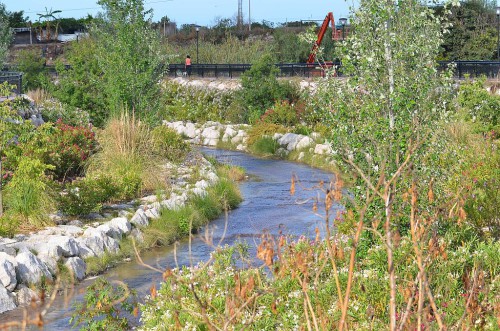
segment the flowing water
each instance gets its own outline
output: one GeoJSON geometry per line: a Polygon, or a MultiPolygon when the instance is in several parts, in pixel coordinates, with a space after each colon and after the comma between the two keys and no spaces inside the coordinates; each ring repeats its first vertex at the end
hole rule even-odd
{"type": "MultiPolygon", "coordinates": [[[[244,153],[203,148],[202,152],[222,162],[244,167],[249,178],[239,185],[244,200],[238,208],[229,212],[227,219],[223,216],[208,225],[213,232],[213,242],[218,243],[221,239],[223,244],[231,244],[237,241],[246,241],[250,247],[250,256],[255,256],[255,249],[260,242],[260,237],[265,231],[274,235],[308,236],[314,238],[316,226],[322,231],[325,221],[313,212],[313,199],[323,194],[317,189],[310,189],[321,181],[328,183],[334,178],[332,174],[300,164],[278,160],[260,159],[244,153]],[[290,195],[291,178],[294,174],[299,181],[295,186],[295,195],[290,195]]],[[[188,240],[181,241],[174,250],[173,246],[151,250],[141,255],[145,263],[165,269],[194,263],[208,259],[212,249],[201,238],[194,238],[190,246],[188,240]]],[[[109,279],[116,279],[124,281],[132,288],[136,289],[141,297],[148,293],[151,286],[160,282],[161,275],[132,261],[115,267],[104,275],[109,279]]],[[[46,316],[44,330],[69,330],[68,322],[71,314],[71,303],[81,299],[83,290],[92,282],[92,278],[79,284],[69,304],[62,299],[57,299],[46,316]]],[[[0,323],[22,319],[22,309],[16,310],[0,315],[0,323]]]]}

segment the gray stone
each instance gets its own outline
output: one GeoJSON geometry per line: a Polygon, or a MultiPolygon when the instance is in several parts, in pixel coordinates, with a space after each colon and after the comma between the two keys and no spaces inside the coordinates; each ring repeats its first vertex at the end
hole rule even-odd
{"type": "Polygon", "coordinates": [[[160,214],[160,213],[158,208],[148,208],[145,212],[146,216],[150,219],[155,219],[159,218],[160,214]]]}
{"type": "Polygon", "coordinates": [[[86,264],[81,258],[77,257],[70,257],[72,258],[68,258],[64,264],[69,269],[73,276],[76,280],[80,281],[85,278],[86,270],[86,264]]]}
{"type": "Polygon", "coordinates": [[[73,226],[80,227],[80,228],[84,226],[82,225],[84,225],[82,221],[78,220],[74,220],[70,222],[69,221],[68,225],[73,226]]]}
{"type": "Polygon", "coordinates": [[[210,140],[218,140],[220,137],[220,131],[216,128],[212,127],[208,127],[204,129],[201,135],[202,135],[203,139],[210,140]]]}
{"type": "Polygon", "coordinates": [[[46,251],[53,251],[55,247],[57,256],[70,257],[79,255],[79,247],[75,239],[76,238],[65,236],[60,235],[58,236],[50,236],[48,242],[39,248],[39,252],[44,251],[43,247],[48,247],[46,251]]]}
{"type": "Polygon", "coordinates": [[[16,260],[18,264],[17,269],[18,278],[21,283],[28,284],[39,284],[43,277],[49,281],[53,280],[52,276],[47,266],[39,259],[35,255],[28,251],[25,251],[20,253],[16,256],[16,260]]]}
{"type": "Polygon", "coordinates": [[[80,244],[82,257],[98,256],[102,256],[105,252],[104,241],[102,236],[102,232],[94,233],[89,232],[85,234],[81,237],[77,239],[79,243],[84,245],[86,248],[90,249],[91,253],[84,249],[83,250],[80,244]]]}
{"type": "Polygon", "coordinates": [[[149,221],[147,216],[143,209],[138,209],[132,218],[131,217],[130,223],[134,224],[137,227],[144,227],[149,225],[149,221]]]}
{"type": "Polygon", "coordinates": [[[37,303],[41,301],[39,293],[24,285],[19,285],[19,287],[15,294],[17,298],[17,302],[19,306],[27,306],[31,304],[32,302],[36,302],[37,303]]]}
{"type": "Polygon", "coordinates": [[[187,122],[184,130],[181,132],[180,133],[192,139],[196,137],[199,132],[197,134],[196,128],[194,124],[190,122],[187,122]]]}
{"type": "Polygon", "coordinates": [[[132,228],[131,223],[126,219],[128,218],[121,217],[117,217],[119,218],[115,218],[110,221],[105,224],[107,224],[112,228],[113,228],[121,232],[122,235],[126,235],[130,232],[132,228]]]}
{"type": "Polygon", "coordinates": [[[0,252],[0,283],[6,288],[10,291],[14,290],[17,284],[17,281],[15,268],[17,265],[15,258],[3,252],[0,252]]]}
{"type": "Polygon", "coordinates": [[[137,228],[135,228],[131,231],[130,235],[136,242],[141,243],[144,241],[144,236],[142,232],[137,228]]]}
{"type": "MultiPolygon", "coordinates": [[[[76,240],[78,244],[80,249],[79,250],[80,254],[78,255],[82,258],[96,257],[97,255],[90,247],[89,248],[85,242],[85,237],[79,237],[81,238],[76,238],[76,240]]],[[[103,248],[104,250],[104,246],[102,246],[103,248]]]]}
{"type": "Polygon", "coordinates": [[[117,228],[112,226],[107,223],[106,223],[97,227],[96,230],[100,231],[101,232],[105,234],[103,235],[109,236],[118,240],[121,240],[122,238],[122,232],[117,228]]]}
{"type": "Polygon", "coordinates": [[[13,295],[5,288],[1,286],[0,287],[0,313],[15,309],[17,307],[16,306],[13,295]]]}
{"type": "Polygon", "coordinates": [[[108,251],[112,253],[117,253],[119,249],[119,245],[117,240],[108,236],[105,231],[103,231],[105,227],[100,226],[97,228],[90,228],[85,230],[83,238],[85,244],[91,249],[92,249],[97,256],[101,256],[104,252],[104,251],[108,251]]]}
{"type": "Polygon", "coordinates": [[[278,141],[279,144],[286,147],[288,151],[291,151],[295,149],[298,143],[304,136],[292,133],[285,133],[278,141]]]}

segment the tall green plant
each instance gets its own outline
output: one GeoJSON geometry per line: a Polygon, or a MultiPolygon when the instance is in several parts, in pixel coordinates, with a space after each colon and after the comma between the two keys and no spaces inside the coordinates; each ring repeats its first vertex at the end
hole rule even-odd
{"type": "Polygon", "coordinates": [[[164,56],[161,51],[158,33],[151,29],[151,11],[145,11],[143,0],[101,0],[97,3],[102,6],[105,12],[101,20],[90,29],[90,33],[96,40],[97,46],[96,57],[99,68],[102,72],[102,87],[105,93],[105,99],[111,113],[119,115],[124,107],[143,115],[153,112],[157,109],[158,103],[159,87],[158,82],[163,75],[165,69],[164,56]]]}
{"type": "MultiPolygon", "coordinates": [[[[439,123],[445,116],[449,101],[447,97],[451,84],[445,72],[443,77],[437,70],[436,58],[443,39],[442,22],[434,16],[433,12],[416,0],[381,1],[361,0],[359,9],[351,20],[353,33],[344,46],[342,53],[343,72],[348,78],[344,81],[329,79],[327,93],[329,108],[325,114],[334,132],[332,142],[338,160],[346,172],[353,173],[355,184],[352,188],[358,219],[354,240],[356,246],[365,225],[373,222],[373,230],[378,232],[378,225],[382,223],[383,239],[386,245],[389,293],[389,305],[388,318],[391,330],[396,330],[396,310],[397,280],[394,262],[394,237],[398,231],[413,231],[416,217],[423,217],[419,213],[431,207],[431,203],[416,199],[408,200],[409,190],[416,196],[416,192],[429,191],[433,184],[431,179],[438,169],[433,168],[432,161],[443,147],[439,145],[442,141],[432,139],[434,133],[439,133],[439,123]]],[[[427,281],[421,252],[415,248],[415,258],[419,263],[419,282],[424,285],[427,281]]],[[[340,330],[346,322],[350,288],[348,284],[344,298],[340,330]]],[[[432,303],[432,292],[425,287],[425,294],[432,303]]]]}
{"type": "Polygon", "coordinates": [[[7,55],[8,49],[13,37],[13,33],[9,23],[9,18],[8,14],[5,9],[5,5],[2,3],[0,3],[0,66],[4,67],[3,66],[7,55]]]}

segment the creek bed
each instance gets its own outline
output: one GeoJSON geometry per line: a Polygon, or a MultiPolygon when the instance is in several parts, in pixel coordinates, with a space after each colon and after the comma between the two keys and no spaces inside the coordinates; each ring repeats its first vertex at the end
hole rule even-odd
{"type": "MultiPolygon", "coordinates": [[[[244,200],[238,208],[229,212],[227,220],[224,215],[207,225],[212,232],[213,243],[219,243],[220,239],[223,245],[243,241],[248,242],[250,257],[254,257],[262,234],[267,232],[273,235],[307,236],[314,237],[316,228],[323,230],[325,221],[313,212],[313,198],[323,195],[319,190],[311,188],[323,181],[326,185],[335,178],[332,174],[300,164],[279,160],[263,159],[239,152],[202,148],[202,152],[221,162],[243,167],[250,178],[239,185],[244,200]],[[290,196],[290,190],[292,174],[300,181],[295,184],[295,194],[290,196]]],[[[163,247],[144,252],[141,256],[145,263],[162,269],[193,264],[208,259],[213,249],[197,236],[194,236],[190,248],[188,239],[181,241],[176,247],[174,255],[174,246],[163,247]]],[[[145,296],[153,284],[159,284],[162,275],[133,262],[120,264],[103,275],[109,279],[116,279],[126,282],[128,286],[137,290],[140,298],[145,296]]],[[[69,323],[72,302],[82,299],[84,290],[94,281],[88,278],[76,286],[74,295],[67,301],[62,296],[57,299],[45,317],[44,331],[69,330],[69,323]]],[[[9,321],[22,319],[23,310],[19,308],[0,315],[0,324],[9,321]]],[[[335,214],[335,209],[342,209],[338,204],[331,213],[335,214]]],[[[40,330],[37,326],[31,330],[40,330]]],[[[321,213],[321,205],[317,206],[321,213]]],[[[199,234],[205,234],[202,229],[199,234]]]]}

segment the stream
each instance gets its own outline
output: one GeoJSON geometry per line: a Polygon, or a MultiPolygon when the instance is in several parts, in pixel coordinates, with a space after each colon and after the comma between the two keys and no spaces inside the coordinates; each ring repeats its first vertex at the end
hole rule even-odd
{"type": "MultiPolygon", "coordinates": [[[[262,159],[240,152],[201,148],[204,154],[214,157],[221,162],[243,167],[249,177],[246,181],[240,183],[240,189],[244,200],[238,208],[229,212],[227,220],[224,215],[207,225],[213,232],[213,242],[217,243],[222,239],[222,245],[243,241],[248,242],[250,257],[254,257],[262,234],[267,232],[273,235],[281,234],[295,236],[303,235],[314,238],[316,226],[324,233],[324,220],[313,212],[313,199],[318,196],[323,197],[318,189],[310,189],[321,181],[328,183],[335,178],[332,174],[300,164],[279,160],[262,159]],[[290,187],[292,174],[300,181],[295,184],[295,194],[290,196],[290,187]]],[[[212,250],[199,236],[194,236],[190,247],[187,239],[180,242],[174,251],[174,246],[163,247],[145,252],[141,255],[144,263],[164,269],[193,264],[208,259],[212,250]]],[[[109,279],[115,279],[123,281],[136,290],[141,298],[146,295],[153,284],[158,286],[162,275],[133,262],[120,264],[103,275],[109,279]]],[[[68,303],[62,296],[56,300],[44,318],[45,324],[42,330],[70,330],[69,321],[71,314],[71,303],[82,299],[84,289],[92,283],[94,279],[87,279],[76,286],[75,294],[68,303]]],[[[0,325],[5,322],[15,320],[22,320],[23,310],[18,309],[0,315],[0,325]]],[[[203,235],[205,231],[201,230],[199,234],[203,235]]],[[[40,330],[37,326],[31,330],[40,330]]],[[[340,205],[333,207],[340,209],[340,205]]]]}

